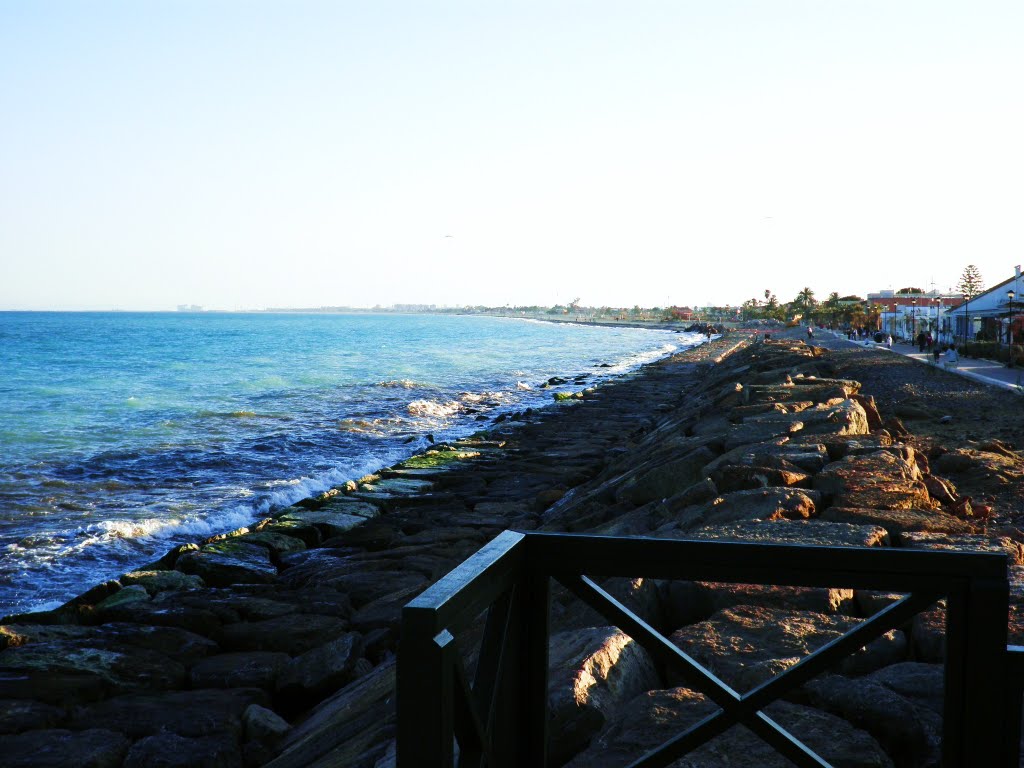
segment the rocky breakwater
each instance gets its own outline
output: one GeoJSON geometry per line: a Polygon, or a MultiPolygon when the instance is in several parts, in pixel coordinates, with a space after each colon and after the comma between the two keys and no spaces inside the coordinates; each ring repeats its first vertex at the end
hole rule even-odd
{"type": "Polygon", "coordinates": [[[395,657],[401,606],[505,528],[538,528],[543,511],[574,487],[591,480],[607,467],[608,457],[628,453],[628,436],[651,428],[656,412],[674,409],[707,360],[736,346],[733,340],[703,346],[597,388],[582,388],[546,409],[510,415],[475,437],[435,447],[400,464],[281,511],[244,529],[174,549],[152,564],[95,587],[55,611],[4,617],[0,625],[0,763],[13,766],[373,766],[393,763],[395,657]]]}
{"type": "MultiPolygon", "coordinates": [[[[990,549],[1007,553],[1020,584],[1021,545],[1015,528],[996,529],[986,518],[1000,510],[971,508],[942,468],[956,463],[922,450],[898,420],[884,417],[857,382],[844,378],[827,351],[793,339],[759,343],[731,338],[713,342],[539,411],[515,415],[475,437],[440,447],[231,534],[176,549],[151,566],[97,587],[53,613],[7,617],[0,628],[0,751],[9,766],[349,766],[385,768],[394,764],[394,663],[401,606],[503,529],[579,531],[607,534],[855,546],[990,549]]],[[[640,646],[566,593],[556,589],[551,646],[551,754],[560,765],[622,765],[712,710],[714,705],[651,660],[640,646]]],[[[935,765],[941,714],[942,605],[862,649],[832,674],[817,678],[768,711],[835,764],[844,766],[935,765]]],[[[637,579],[607,579],[606,588],[732,686],[748,690],[897,598],[880,593],[637,579]]],[[[750,733],[737,726],[678,765],[767,766],[786,764],[750,733]]]]}
{"type": "MultiPolygon", "coordinates": [[[[926,453],[898,419],[885,417],[858,382],[844,378],[828,351],[791,339],[750,345],[712,369],[679,408],[664,414],[600,475],[544,511],[543,528],[615,535],[839,546],[993,551],[1006,554],[1011,574],[1011,640],[1020,641],[1022,538],[1018,529],[993,522],[1001,510],[973,506],[940,467],[965,471],[979,463],[978,450],[962,467],[952,459],[964,452],[933,444],[926,453]]],[[[836,766],[938,766],[941,728],[945,606],[941,603],[873,642],[832,670],[767,708],[767,713],[836,766]]],[[[716,705],[669,670],[660,669],[642,648],[566,592],[556,591],[549,700],[553,721],[552,751],[562,763],[589,768],[624,765],[716,711],[716,705]]],[[[901,597],[876,592],[674,581],[639,579],[606,579],[604,587],[734,689],[747,692],[901,597]]],[[[785,766],[790,764],[745,728],[737,725],[673,766],[785,766]]],[[[1022,468],[1020,457],[1001,447],[1002,458],[1022,468]]]]}

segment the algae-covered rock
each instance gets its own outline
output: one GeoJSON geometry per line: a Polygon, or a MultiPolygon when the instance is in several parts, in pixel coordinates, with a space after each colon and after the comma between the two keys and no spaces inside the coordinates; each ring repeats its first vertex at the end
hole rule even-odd
{"type": "Polygon", "coordinates": [[[169,689],[179,687],[185,680],[185,667],[162,653],[135,647],[104,647],[100,638],[71,638],[67,639],[32,643],[0,652],[0,667],[51,673],[87,675],[98,679],[108,688],[119,691],[128,691],[150,689],[169,689]]]}
{"type": "Polygon", "coordinates": [[[131,603],[140,602],[146,602],[150,600],[150,594],[144,586],[137,584],[135,585],[127,586],[106,598],[96,606],[96,610],[101,613],[108,608],[114,608],[123,607],[131,603]]]}
{"type": "Polygon", "coordinates": [[[481,453],[475,450],[430,450],[409,458],[397,465],[402,468],[415,469],[440,468],[455,462],[463,461],[479,457],[481,453]]]}
{"type": "MultiPolygon", "coordinates": [[[[320,530],[324,538],[337,536],[365,522],[367,518],[361,515],[351,514],[332,510],[333,505],[330,504],[319,510],[307,510],[293,507],[288,509],[278,516],[277,523],[282,524],[290,523],[302,525],[312,525],[320,530]]],[[[275,530],[272,526],[269,530],[275,530]]]]}
{"type": "Polygon", "coordinates": [[[266,547],[275,558],[285,554],[306,549],[306,544],[300,537],[288,535],[278,530],[265,530],[247,534],[240,538],[247,543],[251,543],[266,547]]]}

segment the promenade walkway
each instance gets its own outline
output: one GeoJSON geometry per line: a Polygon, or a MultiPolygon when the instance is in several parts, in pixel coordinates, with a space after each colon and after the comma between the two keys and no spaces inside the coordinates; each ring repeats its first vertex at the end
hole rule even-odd
{"type": "MultiPolygon", "coordinates": [[[[1008,368],[1005,364],[995,361],[960,356],[958,368],[948,369],[950,373],[1012,391],[1024,395],[1024,367],[1008,368]]],[[[894,343],[892,348],[869,341],[849,341],[844,334],[818,328],[815,331],[815,343],[825,347],[834,348],[838,346],[854,346],[874,349],[904,356],[925,365],[935,366],[932,352],[920,353],[916,344],[894,343]]],[[[944,367],[940,358],[939,367],[944,367]]]]}

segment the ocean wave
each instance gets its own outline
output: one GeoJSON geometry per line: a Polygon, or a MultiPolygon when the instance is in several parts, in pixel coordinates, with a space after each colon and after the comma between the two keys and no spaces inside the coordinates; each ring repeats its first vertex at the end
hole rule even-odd
{"type": "Polygon", "coordinates": [[[440,402],[422,399],[410,402],[407,407],[407,411],[413,416],[434,418],[441,419],[448,418],[456,414],[463,408],[462,404],[456,401],[440,402]]]}

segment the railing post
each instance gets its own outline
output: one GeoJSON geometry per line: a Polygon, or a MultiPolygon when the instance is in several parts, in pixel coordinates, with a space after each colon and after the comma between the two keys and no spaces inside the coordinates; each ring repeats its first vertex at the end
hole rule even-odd
{"type": "Polygon", "coordinates": [[[968,651],[971,680],[967,688],[967,706],[975,725],[966,735],[967,760],[964,764],[981,766],[998,765],[1003,750],[1001,741],[1004,734],[1005,714],[1001,697],[993,694],[993,688],[998,691],[1007,671],[1006,657],[1008,610],[1008,584],[1005,578],[1001,581],[986,579],[972,579],[970,591],[968,651]]]}
{"type": "Polygon", "coordinates": [[[397,699],[398,728],[397,737],[397,768],[451,768],[454,764],[454,709],[453,672],[448,663],[448,647],[455,639],[446,630],[434,635],[433,612],[423,609],[405,607],[402,616],[402,644],[397,663],[397,687],[401,693],[397,699]]]}
{"type": "Polygon", "coordinates": [[[950,592],[947,605],[946,696],[944,711],[943,766],[960,768],[996,766],[1003,762],[1005,736],[1004,727],[1004,698],[991,692],[994,686],[999,691],[1006,680],[1006,658],[1008,587],[1006,579],[970,578],[961,587],[950,592]]]}
{"type": "Polygon", "coordinates": [[[1020,757],[1020,748],[1022,705],[1022,697],[1024,697],[1024,646],[1011,645],[1007,647],[1007,663],[1005,713],[1005,729],[1006,737],[1004,741],[1005,758],[1003,764],[1008,768],[1018,768],[1020,757]]]}
{"type": "Polygon", "coordinates": [[[550,578],[547,573],[529,567],[524,577],[524,637],[522,715],[521,720],[525,727],[524,765],[547,768],[548,723],[548,658],[550,625],[550,578]]]}

